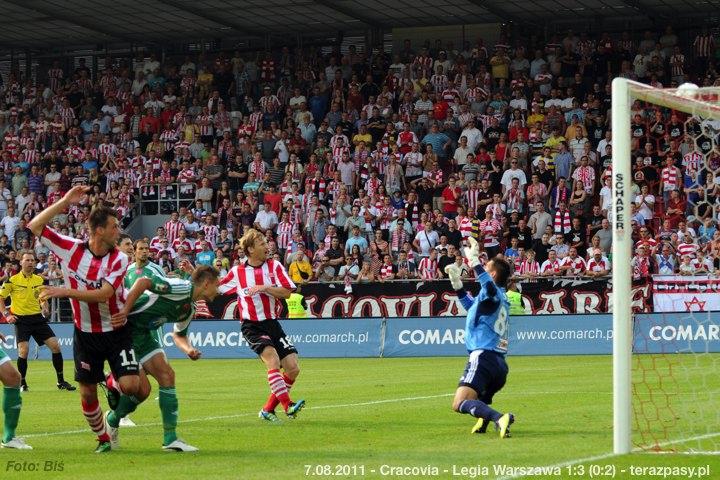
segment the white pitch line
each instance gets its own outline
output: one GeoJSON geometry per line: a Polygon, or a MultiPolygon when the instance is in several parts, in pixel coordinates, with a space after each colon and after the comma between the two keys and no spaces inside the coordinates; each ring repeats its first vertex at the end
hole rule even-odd
{"type": "MultiPolygon", "coordinates": [[[[579,464],[600,461],[617,456],[618,454],[610,453],[600,455],[565,461],[565,462],[549,465],[541,468],[549,469],[550,470],[554,468],[562,468],[579,464]]],[[[720,432],[711,433],[663,442],[656,445],[659,447],[663,447],[695,441],[713,438],[720,436],[720,432]]],[[[513,476],[509,476],[497,477],[496,480],[510,480],[524,477],[527,475],[515,475],[513,476]]],[[[649,453],[640,448],[633,449],[633,453],[649,453]]],[[[698,453],[699,454],[710,454],[706,452],[698,453]]],[[[693,453],[687,452],[686,454],[690,455],[693,453]]],[[[672,452],[668,452],[667,453],[672,454],[672,452]]]]}
{"type": "MultiPolygon", "coordinates": [[[[447,397],[453,396],[455,393],[445,393],[436,395],[407,397],[363,402],[347,404],[340,404],[313,406],[307,407],[308,410],[316,410],[355,407],[410,401],[414,401],[447,397]]],[[[241,413],[237,414],[205,417],[191,419],[179,420],[179,424],[239,418],[243,417],[256,416],[256,413],[241,413]]],[[[76,430],[70,430],[54,432],[33,433],[22,435],[25,438],[30,438],[77,434],[85,433],[89,433],[90,429],[78,429],[76,430]]],[[[137,427],[145,427],[162,426],[162,422],[153,422],[149,423],[138,424],[137,427]]]]}
{"type": "MultiPolygon", "coordinates": [[[[356,407],[408,401],[432,399],[454,396],[454,393],[446,393],[444,394],[432,395],[379,400],[348,404],[323,405],[307,407],[309,410],[313,410],[356,407]]],[[[503,396],[553,395],[612,395],[612,392],[582,391],[537,391],[535,392],[504,392],[503,396]]],[[[246,417],[257,415],[254,413],[243,413],[229,415],[204,417],[180,420],[178,423],[193,423],[205,421],[221,420],[246,417]]],[[[89,429],[78,429],[53,432],[34,433],[23,435],[24,438],[46,437],[51,436],[65,435],[87,433],[89,429]]],[[[162,426],[162,422],[152,422],[143,424],[136,426],[141,427],[162,426]]],[[[589,462],[597,459],[583,460],[589,462]]],[[[678,441],[674,443],[681,443],[684,441],[678,441]]],[[[579,461],[576,463],[583,463],[579,461]]]]}

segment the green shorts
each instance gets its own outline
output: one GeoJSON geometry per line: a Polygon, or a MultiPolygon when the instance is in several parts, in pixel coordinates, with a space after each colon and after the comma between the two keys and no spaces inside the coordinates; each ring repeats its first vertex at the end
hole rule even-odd
{"type": "Polygon", "coordinates": [[[0,365],[1,365],[6,362],[10,362],[11,360],[11,359],[0,347],[0,365]]]}
{"type": "Polygon", "coordinates": [[[164,329],[160,327],[154,330],[149,330],[141,328],[133,328],[132,333],[132,337],[133,347],[139,364],[141,365],[150,360],[155,354],[162,353],[164,356],[164,351],[161,338],[164,333],[164,329]]]}

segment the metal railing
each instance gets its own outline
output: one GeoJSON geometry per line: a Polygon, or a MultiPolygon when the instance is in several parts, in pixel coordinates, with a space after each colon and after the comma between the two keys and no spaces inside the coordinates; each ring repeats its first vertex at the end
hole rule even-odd
{"type": "Polygon", "coordinates": [[[177,211],[182,207],[190,208],[194,205],[197,186],[193,183],[176,183],[167,184],[154,184],[150,185],[144,184],[140,186],[136,202],[139,207],[138,213],[147,215],[164,214],[170,215],[173,211],[177,211]]]}

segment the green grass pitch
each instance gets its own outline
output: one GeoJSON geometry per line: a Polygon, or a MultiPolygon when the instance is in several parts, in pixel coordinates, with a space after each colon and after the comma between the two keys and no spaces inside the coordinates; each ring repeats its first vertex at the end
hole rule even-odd
{"type": "MultiPolygon", "coordinates": [[[[518,416],[510,439],[499,440],[495,434],[470,435],[473,418],[451,412],[451,399],[466,358],[366,359],[301,359],[301,376],[291,395],[309,402],[298,418],[274,427],[256,418],[268,392],[263,366],[254,360],[230,360],[170,361],[176,370],[180,409],[179,436],[202,450],[195,455],[161,452],[162,433],[154,383],[151,397],[132,416],[138,428],[121,428],[121,449],[102,456],[92,453],[96,443],[82,416],[77,392],[56,391],[50,362],[30,361],[28,380],[32,391],[26,393],[18,432],[35,450],[29,451],[0,450],[0,479],[210,479],[329,478],[331,473],[343,478],[512,478],[522,470],[507,470],[506,466],[524,467],[557,466],[550,474],[531,478],[590,478],[615,473],[615,478],[653,478],[648,475],[631,476],[630,467],[686,466],[710,468],[709,478],[720,478],[720,457],[711,455],[660,455],[640,453],[622,457],[603,457],[612,450],[611,356],[582,356],[574,357],[509,357],[510,375],[505,389],[496,396],[495,407],[518,416]]],[[[648,374],[638,395],[650,398],[643,418],[653,418],[652,405],[670,404],[673,418],[661,412],[646,428],[669,441],[701,435],[700,439],[673,445],[680,449],[720,451],[719,380],[715,363],[719,356],[688,356],[674,358],[673,381],[663,387],[666,393],[657,397],[656,380],[648,374]]],[[[667,471],[667,478],[688,478],[687,473],[667,471]]],[[[647,371],[662,369],[663,361],[643,367],[647,371]]]]}

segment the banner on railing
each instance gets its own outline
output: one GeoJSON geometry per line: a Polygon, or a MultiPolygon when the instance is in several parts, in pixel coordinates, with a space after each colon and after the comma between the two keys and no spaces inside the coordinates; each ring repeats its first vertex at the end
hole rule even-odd
{"type": "MultiPolygon", "coordinates": [[[[297,346],[301,356],[320,358],[347,357],[377,357],[462,356],[467,354],[464,341],[465,317],[458,317],[362,319],[346,318],[295,320],[283,320],[282,324],[289,341],[297,346]]],[[[576,315],[511,316],[509,322],[509,353],[514,356],[527,355],[558,355],[611,354],[613,335],[611,315],[606,314],[576,315]]],[[[696,313],[678,315],[639,314],[634,317],[634,353],[720,352],[720,313],[696,313]]],[[[190,343],[202,352],[204,358],[256,358],[240,332],[239,322],[233,321],[194,321],[190,327],[189,336],[190,343]]],[[[72,323],[52,324],[65,358],[73,358],[73,327],[72,323]]],[[[185,358],[184,354],[174,346],[170,327],[166,326],[162,339],[168,358],[185,358]]],[[[0,345],[11,357],[16,358],[16,338],[7,325],[2,330],[7,338],[0,345]]],[[[40,359],[50,359],[51,355],[46,346],[38,349],[31,340],[31,359],[36,350],[40,359]]]]}
{"type": "Polygon", "coordinates": [[[720,310],[720,278],[707,276],[690,276],[665,275],[653,277],[653,300],[655,312],[700,312],[720,310]]]}
{"type": "MultiPolygon", "coordinates": [[[[306,300],[311,318],[325,318],[412,317],[445,317],[457,315],[464,315],[465,311],[448,281],[409,281],[405,282],[380,282],[352,285],[352,293],[346,293],[344,283],[312,283],[302,286],[302,293],[306,300]]],[[[525,313],[529,315],[548,314],[573,314],[606,313],[610,311],[611,282],[607,279],[592,279],[559,277],[520,282],[525,313]]],[[[650,312],[652,303],[650,285],[646,282],[635,282],[632,294],[633,308],[640,312],[650,312]]],[[[237,302],[234,296],[220,296],[209,307],[211,317],[229,319],[234,318],[237,302]]],[[[474,295],[478,292],[477,282],[465,282],[466,289],[474,295]]]]}

